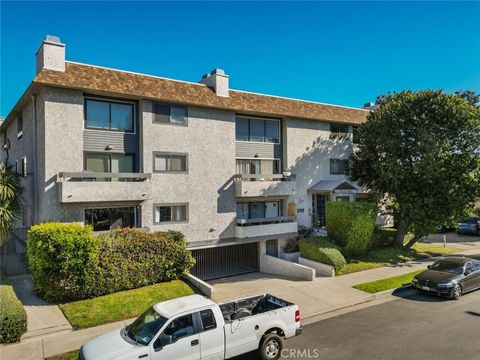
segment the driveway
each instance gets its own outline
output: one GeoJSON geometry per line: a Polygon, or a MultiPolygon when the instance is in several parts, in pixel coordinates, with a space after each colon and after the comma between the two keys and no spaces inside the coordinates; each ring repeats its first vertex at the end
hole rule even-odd
{"type": "Polygon", "coordinates": [[[308,317],[330,311],[335,309],[360,303],[371,300],[373,296],[353,288],[349,285],[335,280],[335,278],[318,278],[313,281],[303,281],[289,278],[270,275],[263,273],[254,273],[209,281],[209,283],[215,287],[215,302],[224,302],[261,293],[269,293],[286,300],[296,303],[299,307],[303,317],[308,317]]]}

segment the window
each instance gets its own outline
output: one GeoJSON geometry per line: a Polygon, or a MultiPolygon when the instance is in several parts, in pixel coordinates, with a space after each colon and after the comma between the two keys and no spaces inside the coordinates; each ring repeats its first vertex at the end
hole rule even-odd
{"type": "Polygon", "coordinates": [[[153,167],[155,172],[187,172],[187,161],[188,156],[186,154],[166,153],[154,153],[154,162],[153,167]]]}
{"type": "Polygon", "coordinates": [[[167,204],[163,205],[155,205],[154,212],[155,220],[154,218],[156,224],[170,223],[187,222],[188,220],[188,204],[167,204]]]}
{"type": "Polygon", "coordinates": [[[153,123],[162,123],[178,125],[187,125],[187,108],[183,107],[175,107],[166,105],[158,104],[154,104],[153,107],[154,118],[153,123]]]}
{"type": "Polygon", "coordinates": [[[27,176],[27,161],[26,157],[22,157],[21,159],[16,160],[15,165],[15,172],[18,176],[25,177],[27,176]]]}
{"type": "Polygon", "coordinates": [[[208,309],[206,310],[200,311],[200,315],[204,331],[207,331],[211,329],[215,329],[216,327],[216,323],[214,315],[212,311],[213,310],[208,309]]]}
{"type": "Polygon", "coordinates": [[[237,203],[236,207],[236,211],[237,219],[245,219],[243,220],[252,219],[276,218],[281,216],[281,201],[271,201],[267,202],[241,202],[237,203]]]}
{"type": "Polygon", "coordinates": [[[134,173],[134,156],[131,154],[112,154],[90,153],[85,153],[85,170],[98,173],[134,173]]]}
{"type": "Polygon", "coordinates": [[[108,231],[117,228],[130,228],[137,227],[137,207],[121,207],[119,208],[101,208],[85,209],[85,224],[92,226],[94,231],[108,231]]]}
{"type": "Polygon", "coordinates": [[[250,159],[236,159],[237,170],[237,174],[280,174],[280,161],[277,159],[270,160],[250,159]]]}
{"type": "Polygon", "coordinates": [[[359,142],[358,136],[358,132],[359,126],[354,125],[352,129],[352,133],[353,137],[352,141],[354,144],[358,144],[359,142]]]}
{"type": "Polygon", "coordinates": [[[6,131],[4,131],[1,133],[2,145],[7,145],[7,140],[8,142],[7,135],[6,131]]]}
{"type": "Polygon", "coordinates": [[[330,133],[331,131],[330,138],[333,139],[343,139],[348,137],[349,131],[349,126],[347,125],[333,124],[331,122],[330,127],[330,133]]]}
{"type": "Polygon", "coordinates": [[[21,115],[17,117],[17,138],[20,139],[22,137],[23,133],[23,119],[22,115],[21,115]]]}
{"type": "Polygon", "coordinates": [[[347,159],[330,159],[330,174],[335,175],[348,175],[349,171],[349,160],[347,159]]]}
{"type": "Polygon", "coordinates": [[[175,319],[168,324],[163,333],[164,335],[172,337],[172,342],[174,342],[181,338],[189,336],[195,334],[195,332],[192,313],[188,315],[182,316],[175,319]]]}
{"type": "Polygon", "coordinates": [[[348,202],[350,201],[350,197],[348,196],[336,196],[336,201],[341,201],[348,202]]]}
{"type": "Polygon", "coordinates": [[[85,99],[85,112],[86,128],[112,130],[130,132],[134,132],[134,105],[130,103],[115,102],[102,100],[85,99]]]}
{"type": "Polygon", "coordinates": [[[274,120],[254,118],[238,117],[236,119],[236,140],[239,141],[264,142],[271,143],[280,143],[280,120],[274,120]]]}

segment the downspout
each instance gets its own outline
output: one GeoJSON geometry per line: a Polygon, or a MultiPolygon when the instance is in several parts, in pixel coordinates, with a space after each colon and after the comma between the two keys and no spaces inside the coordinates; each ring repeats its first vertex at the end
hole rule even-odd
{"type": "Polygon", "coordinates": [[[33,220],[33,225],[38,224],[38,206],[39,202],[38,197],[38,159],[37,138],[38,134],[37,125],[37,96],[34,94],[31,95],[33,105],[32,112],[34,128],[33,146],[34,148],[34,164],[33,168],[34,173],[33,180],[34,209],[33,220]]]}

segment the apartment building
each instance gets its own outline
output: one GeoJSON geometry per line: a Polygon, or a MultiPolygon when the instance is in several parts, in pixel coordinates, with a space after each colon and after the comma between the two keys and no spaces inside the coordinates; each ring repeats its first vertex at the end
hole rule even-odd
{"type": "Polygon", "coordinates": [[[229,77],[220,68],[204,75],[198,83],[181,81],[66,61],[65,54],[66,47],[57,37],[47,36],[36,54],[36,76],[0,127],[2,145],[1,160],[13,165],[22,177],[26,202],[23,219],[15,231],[15,253],[22,253],[25,230],[32,225],[45,221],[75,222],[92,225],[95,231],[105,231],[118,227],[138,227],[151,231],[172,229],[184,232],[197,263],[192,272],[205,279],[259,270],[259,254],[279,255],[285,239],[297,235],[298,227],[325,226],[325,200],[356,201],[369,197],[360,187],[347,179],[348,158],[354,147],[356,126],[366,120],[367,110],[271,96],[229,89],[229,77]]]}

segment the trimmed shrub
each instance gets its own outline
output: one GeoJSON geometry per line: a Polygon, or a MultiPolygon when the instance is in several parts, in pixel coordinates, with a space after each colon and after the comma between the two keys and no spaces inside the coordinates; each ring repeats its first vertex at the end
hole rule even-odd
{"type": "Polygon", "coordinates": [[[27,316],[24,307],[17,297],[12,287],[5,279],[4,274],[0,274],[1,279],[0,280],[0,343],[11,343],[20,341],[20,337],[27,331],[27,316]]]}
{"type": "Polygon", "coordinates": [[[395,239],[396,233],[396,229],[394,228],[382,228],[380,229],[375,229],[374,232],[374,236],[373,247],[380,247],[391,246],[395,239]]]}
{"type": "Polygon", "coordinates": [[[174,279],[191,268],[195,262],[190,252],[186,250],[186,241],[182,233],[173,231],[151,233],[135,229],[118,229],[97,237],[93,235],[91,227],[84,227],[75,223],[70,224],[58,223],[46,223],[32,227],[28,234],[27,249],[29,264],[35,290],[39,295],[49,301],[66,301],[83,299],[140,287],[174,279]]]}
{"type": "Polygon", "coordinates": [[[84,298],[92,293],[97,272],[99,245],[98,239],[93,237],[91,227],[85,227],[75,223],[43,223],[32,227],[28,232],[27,249],[29,268],[32,276],[34,288],[38,295],[49,301],[53,301],[84,298]]]}
{"type": "Polygon", "coordinates": [[[373,235],[378,208],[375,204],[352,202],[327,202],[326,207],[326,225],[328,236],[343,248],[343,253],[348,257],[357,256],[363,254],[370,249],[373,241],[373,235]]]}
{"type": "Polygon", "coordinates": [[[178,232],[157,232],[151,233],[135,229],[119,229],[108,233],[100,235],[99,269],[95,294],[97,296],[128,289],[132,289],[161,282],[173,280],[190,269],[195,264],[190,252],[186,250],[186,242],[182,233],[178,232]]]}
{"type": "Polygon", "coordinates": [[[300,239],[299,244],[301,257],[333,266],[336,272],[340,270],[346,265],[346,261],[340,250],[338,246],[325,237],[313,237],[315,238],[310,238],[300,239]]]}

